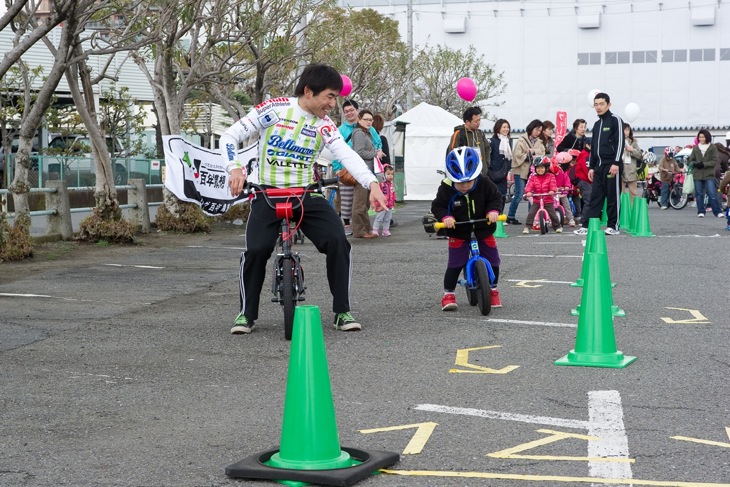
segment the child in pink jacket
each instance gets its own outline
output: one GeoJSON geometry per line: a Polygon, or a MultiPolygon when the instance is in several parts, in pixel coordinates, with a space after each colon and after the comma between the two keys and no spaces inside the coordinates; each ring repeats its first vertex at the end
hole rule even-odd
{"type": "Polygon", "coordinates": [[[389,229],[392,218],[392,209],[394,208],[396,200],[396,193],[394,183],[394,171],[393,167],[389,165],[384,165],[384,181],[379,184],[386,199],[387,208],[380,207],[377,203],[374,209],[377,213],[372,228],[372,233],[377,235],[379,227],[382,226],[382,233],[383,237],[388,237],[392,235],[389,229]]]}
{"type": "Polygon", "coordinates": [[[529,229],[540,207],[540,200],[542,200],[543,205],[549,216],[553,227],[557,233],[562,233],[562,226],[554,207],[554,196],[557,190],[557,184],[555,176],[548,170],[550,166],[550,158],[539,156],[534,159],[535,172],[528,181],[524,191],[524,195],[532,204],[527,216],[525,228],[523,230],[523,234],[529,234],[529,229]]]}

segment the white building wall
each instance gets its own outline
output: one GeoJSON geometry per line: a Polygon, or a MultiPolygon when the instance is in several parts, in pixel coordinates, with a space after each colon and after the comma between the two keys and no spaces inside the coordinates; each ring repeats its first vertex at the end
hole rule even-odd
{"type": "MultiPolygon", "coordinates": [[[[697,127],[701,125],[722,127],[730,125],[730,0],[602,1],[504,1],[436,2],[413,0],[413,39],[415,45],[442,45],[465,50],[472,44],[499,71],[504,71],[507,87],[503,106],[491,111],[499,117],[508,119],[515,128],[522,128],[533,119],[553,119],[557,110],[567,110],[569,120],[584,118],[591,123],[596,118],[587,94],[597,88],[611,94],[613,111],[623,116],[624,108],[630,101],[639,104],[641,114],[632,124],[637,127],[697,127]],[[692,26],[691,12],[703,6],[715,12],[714,26],[692,26]],[[466,16],[466,33],[454,34],[444,32],[444,21],[466,16]],[[687,61],[669,63],[662,59],[662,50],[685,50],[687,61]],[[631,62],[627,64],[606,64],[607,54],[630,51],[631,62]],[[709,49],[714,55],[714,60],[689,61],[691,49],[709,49]],[[633,51],[656,51],[656,63],[634,62],[633,51]],[[578,27],[579,21],[592,14],[600,14],[600,27],[588,29],[578,27]],[[583,65],[577,61],[581,53],[597,53],[600,63],[583,65]]],[[[372,8],[398,21],[402,38],[407,39],[406,0],[341,0],[343,5],[372,8]]]]}

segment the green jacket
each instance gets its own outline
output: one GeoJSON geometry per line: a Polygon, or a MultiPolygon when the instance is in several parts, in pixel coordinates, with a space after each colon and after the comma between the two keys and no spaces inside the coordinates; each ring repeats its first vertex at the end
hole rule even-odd
{"type": "Polygon", "coordinates": [[[708,180],[715,177],[715,167],[718,162],[718,151],[714,144],[710,144],[703,156],[698,146],[694,146],[688,160],[688,162],[693,169],[693,180],[708,180]],[[705,166],[700,169],[694,168],[694,162],[702,162],[705,166]]]}

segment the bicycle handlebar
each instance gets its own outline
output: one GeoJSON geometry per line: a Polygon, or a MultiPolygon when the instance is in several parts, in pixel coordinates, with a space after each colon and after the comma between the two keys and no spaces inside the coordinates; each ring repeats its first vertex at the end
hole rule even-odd
{"type": "MultiPolygon", "coordinates": [[[[300,187],[280,188],[276,187],[266,188],[254,183],[247,181],[244,186],[243,195],[246,196],[253,194],[259,194],[263,196],[268,205],[273,208],[277,205],[271,202],[271,198],[292,198],[297,199],[307,193],[322,193],[324,187],[337,184],[338,178],[317,180],[305,187],[300,187]]],[[[291,206],[298,209],[299,204],[291,206]]]]}
{"type": "MultiPolygon", "coordinates": [[[[455,224],[458,225],[467,224],[471,224],[483,222],[488,222],[488,219],[484,218],[485,219],[476,219],[464,221],[456,221],[455,224]]],[[[433,225],[434,229],[437,230],[445,229],[446,227],[443,222],[434,222],[433,225]]],[[[499,214],[497,221],[505,222],[507,220],[507,216],[504,214],[499,214]]]]}

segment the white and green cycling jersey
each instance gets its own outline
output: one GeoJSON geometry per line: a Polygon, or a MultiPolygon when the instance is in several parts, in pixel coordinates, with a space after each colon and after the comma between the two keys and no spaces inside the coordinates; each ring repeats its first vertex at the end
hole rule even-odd
{"type": "Polygon", "coordinates": [[[278,187],[303,187],[314,181],[315,162],[318,155],[326,146],[333,154],[364,187],[377,180],[359,156],[354,152],[344,140],[330,117],[319,118],[303,110],[298,103],[298,98],[275,98],[266,101],[256,107],[223,134],[220,141],[224,166],[228,172],[235,168],[246,168],[246,161],[237,161],[237,149],[240,144],[258,132],[258,179],[260,184],[278,187]]]}

